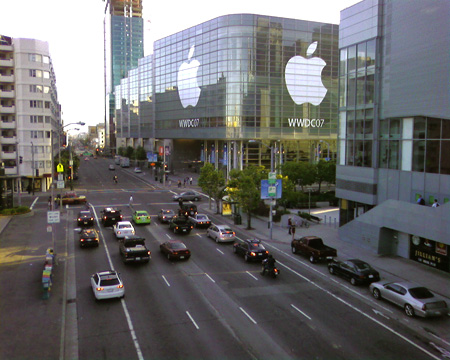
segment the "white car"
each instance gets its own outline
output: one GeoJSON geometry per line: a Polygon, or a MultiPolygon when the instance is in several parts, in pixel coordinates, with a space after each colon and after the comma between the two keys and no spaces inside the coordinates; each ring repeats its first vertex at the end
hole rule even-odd
{"type": "Polygon", "coordinates": [[[222,242],[234,242],[234,241],[236,237],[236,233],[227,225],[213,225],[207,229],[207,236],[215,240],[217,243],[222,242]]]}
{"type": "Polygon", "coordinates": [[[117,239],[122,238],[129,235],[135,235],[135,230],[132,224],[128,221],[121,221],[117,223],[113,226],[113,230],[115,235],[117,239]]]}
{"type": "Polygon", "coordinates": [[[113,298],[123,298],[125,294],[125,289],[121,279],[118,273],[113,270],[109,270],[96,273],[91,276],[91,286],[96,300],[108,299],[113,298]]]}
{"type": "Polygon", "coordinates": [[[140,167],[135,167],[134,170],[135,173],[142,173],[142,171],[140,167]]]}

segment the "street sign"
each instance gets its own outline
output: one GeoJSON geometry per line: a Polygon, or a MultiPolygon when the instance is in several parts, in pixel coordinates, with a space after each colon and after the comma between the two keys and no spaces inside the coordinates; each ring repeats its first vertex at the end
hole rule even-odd
{"type": "Polygon", "coordinates": [[[275,186],[269,185],[268,188],[268,196],[271,197],[275,197],[277,192],[277,187],[275,186]]]}
{"type": "Polygon", "coordinates": [[[62,164],[60,162],[57,166],[57,172],[60,173],[64,172],[64,168],[62,164]]]}
{"type": "Polygon", "coordinates": [[[268,182],[270,185],[274,185],[276,182],[276,172],[269,172],[268,178],[268,182]]]}
{"type": "Polygon", "coordinates": [[[269,185],[269,180],[261,180],[261,199],[274,199],[272,198],[278,199],[282,197],[282,179],[277,179],[274,185],[269,185]]]}
{"type": "Polygon", "coordinates": [[[52,232],[52,226],[51,225],[47,225],[47,232],[52,232]]]}
{"type": "Polygon", "coordinates": [[[62,180],[60,181],[59,179],[57,182],[57,188],[60,189],[64,189],[65,187],[64,181],[62,180]]]}
{"type": "Polygon", "coordinates": [[[58,179],[56,180],[60,181],[63,181],[64,179],[64,175],[61,173],[58,174],[58,179]]]}
{"type": "Polygon", "coordinates": [[[60,211],[47,211],[47,223],[49,224],[56,223],[60,223],[60,211]]]}

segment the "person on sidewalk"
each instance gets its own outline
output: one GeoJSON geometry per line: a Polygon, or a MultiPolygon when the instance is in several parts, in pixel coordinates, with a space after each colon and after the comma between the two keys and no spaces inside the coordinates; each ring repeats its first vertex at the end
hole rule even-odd
{"type": "Polygon", "coordinates": [[[288,234],[291,235],[292,225],[292,219],[293,218],[289,217],[288,222],[288,234]]]}
{"type": "Polygon", "coordinates": [[[417,204],[421,205],[425,205],[425,201],[422,196],[423,195],[419,195],[419,197],[417,201],[417,204]]]}
{"type": "Polygon", "coordinates": [[[181,188],[181,180],[178,180],[178,188],[181,188]]]}
{"type": "Polygon", "coordinates": [[[433,203],[432,207],[435,208],[440,206],[440,204],[439,204],[437,199],[434,199],[434,203],[433,203]]]}
{"type": "Polygon", "coordinates": [[[193,185],[193,179],[194,178],[190,177],[190,185],[193,185]]]}

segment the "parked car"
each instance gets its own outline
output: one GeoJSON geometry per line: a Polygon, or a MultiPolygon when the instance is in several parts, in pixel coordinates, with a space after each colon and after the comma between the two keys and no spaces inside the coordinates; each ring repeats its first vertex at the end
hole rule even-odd
{"type": "Polygon", "coordinates": [[[136,224],[151,224],[151,218],[147,211],[141,210],[137,210],[133,212],[132,217],[132,221],[136,224]]]}
{"type": "Polygon", "coordinates": [[[135,173],[142,173],[142,171],[140,167],[135,167],[134,170],[135,173]]]}
{"type": "Polygon", "coordinates": [[[178,233],[189,234],[193,228],[193,225],[188,221],[187,217],[183,216],[174,216],[169,224],[169,229],[173,231],[174,233],[178,233]]]}
{"type": "Polygon", "coordinates": [[[117,222],[122,221],[123,217],[121,214],[121,211],[111,207],[106,207],[108,208],[104,208],[101,212],[101,219],[103,226],[112,226],[116,224],[117,222]]]}
{"type": "Polygon", "coordinates": [[[167,209],[161,209],[158,213],[158,220],[162,223],[169,223],[175,215],[175,213],[173,210],[167,209]]]}
{"type": "Polygon", "coordinates": [[[374,269],[367,263],[361,260],[357,259],[353,259],[342,261],[337,259],[333,259],[332,261],[328,263],[328,267],[330,274],[334,275],[338,275],[350,281],[351,285],[365,284],[369,284],[380,280],[380,276],[378,272],[374,269]]]}
{"type": "Polygon", "coordinates": [[[77,221],[77,225],[80,226],[93,226],[94,224],[94,218],[92,212],[89,210],[83,210],[78,213],[77,221]]]}
{"type": "Polygon", "coordinates": [[[91,246],[99,247],[99,236],[97,231],[96,230],[91,228],[92,229],[85,229],[81,231],[79,239],[79,243],[80,247],[91,246]]]}
{"type": "Polygon", "coordinates": [[[115,165],[111,164],[110,164],[108,168],[110,170],[115,170],[115,165]]]}
{"type": "Polygon", "coordinates": [[[121,256],[124,263],[135,262],[149,262],[151,255],[150,250],[146,247],[145,243],[145,239],[139,236],[135,235],[125,236],[124,239],[119,240],[119,251],[121,256]]]}
{"type": "Polygon", "coordinates": [[[181,199],[184,201],[199,201],[200,199],[200,194],[194,191],[187,191],[179,194],[174,195],[172,198],[174,201],[178,201],[181,199]]]}
{"type": "Polygon", "coordinates": [[[253,261],[261,261],[267,258],[270,252],[262,245],[260,240],[255,238],[248,239],[242,240],[238,239],[233,245],[233,252],[239,255],[243,255],[246,262],[253,261]]]}
{"type": "Polygon", "coordinates": [[[183,259],[189,259],[191,255],[191,252],[183,242],[174,240],[173,240],[160,244],[160,250],[162,254],[166,256],[169,260],[176,259],[180,260],[183,259]]]}
{"type": "Polygon", "coordinates": [[[135,235],[135,230],[130,221],[121,221],[119,222],[118,222],[113,226],[113,230],[115,235],[117,239],[123,238],[126,236],[131,235],[135,235]]]}
{"type": "Polygon", "coordinates": [[[109,270],[96,273],[91,276],[91,285],[94,295],[97,300],[115,298],[123,298],[125,295],[125,288],[121,279],[118,273],[113,270],[109,270]]]}
{"type": "Polygon", "coordinates": [[[203,214],[194,214],[193,216],[189,216],[188,220],[194,227],[198,228],[203,227],[207,228],[210,227],[211,223],[211,222],[207,215],[203,214]]]}
{"type": "Polygon", "coordinates": [[[70,204],[85,204],[87,201],[86,196],[82,195],[79,195],[75,192],[68,192],[62,195],[62,203],[63,205],[70,204]]]}
{"type": "Polygon", "coordinates": [[[407,316],[411,317],[416,316],[427,317],[440,316],[448,314],[448,307],[446,301],[442,298],[434,294],[427,288],[412,282],[397,282],[381,281],[370,284],[370,289],[375,299],[385,299],[403,308],[407,316]]]}
{"type": "Polygon", "coordinates": [[[232,242],[234,241],[236,237],[236,233],[227,225],[211,225],[207,230],[207,236],[211,238],[217,242],[217,243],[222,242],[232,242]]]}
{"type": "Polygon", "coordinates": [[[308,257],[311,263],[326,259],[330,261],[338,255],[336,249],[330,247],[324,244],[322,238],[315,236],[306,236],[299,239],[292,240],[291,245],[292,253],[296,254],[298,253],[304,255],[308,257]]]}

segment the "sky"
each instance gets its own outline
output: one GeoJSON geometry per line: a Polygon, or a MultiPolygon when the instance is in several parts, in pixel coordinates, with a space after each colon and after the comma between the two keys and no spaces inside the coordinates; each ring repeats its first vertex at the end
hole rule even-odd
{"type": "MultiPolygon", "coordinates": [[[[16,38],[32,38],[48,42],[56,79],[58,98],[62,108],[62,117],[65,124],[82,121],[87,124],[80,131],[87,131],[87,125],[92,126],[104,122],[104,75],[103,46],[103,25],[105,2],[101,0],[79,0],[75,1],[61,0],[3,0],[0,9],[0,34],[16,38]]],[[[264,0],[260,1],[250,0],[227,0],[220,3],[203,0],[161,0],[143,0],[145,25],[144,30],[144,43],[145,55],[151,54],[154,41],[222,15],[241,13],[249,13],[337,24],[340,22],[340,11],[360,1],[358,0],[264,0]]]]}

